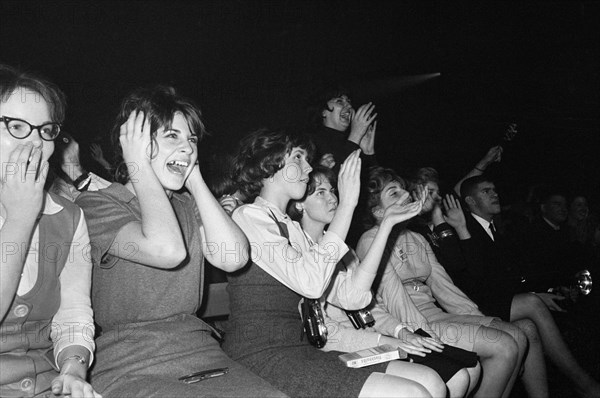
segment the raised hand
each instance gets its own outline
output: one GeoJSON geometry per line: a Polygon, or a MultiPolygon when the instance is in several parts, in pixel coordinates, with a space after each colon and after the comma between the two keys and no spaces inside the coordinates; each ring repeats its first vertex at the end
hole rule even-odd
{"type": "Polygon", "coordinates": [[[146,118],[144,113],[133,111],[130,115],[126,122],[120,126],[120,141],[123,153],[123,158],[126,163],[133,163],[139,167],[145,164],[149,164],[152,155],[151,150],[151,141],[150,122],[146,118]]]}
{"type": "Polygon", "coordinates": [[[365,134],[362,138],[359,145],[361,149],[365,155],[371,155],[375,154],[375,136],[377,124],[377,121],[374,121],[367,129],[365,134]]]}
{"type": "Polygon", "coordinates": [[[360,145],[361,141],[367,132],[368,127],[374,122],[377,116],[377,113],[373,113],[375,106],[370,102],[363,105],[352,115],[351,127],[350,132],[348,139],[353,142],[360,145]]]}
{"type": "Polygon", "coordinates": [[[420,213],[423,203],[424,202],[420,200],[412,202],[407,202],[410,200],[410,196],[408,192],[405,192],[398,200],[397,202],[387,207],[384,212],[382,222],[389,222],[394,225],[410,219],[414,217],[420,213]]]}
{"type": "Polygon", "coordinates": [[[447,223],[455,229],[463,228],[466,227],[466,221],[465,216],[460,204],[460,201],[458,200],[452,195],[447,194],[443,200],[443,204],[446,214],[444,218],[447,223]]]}
{"type": "Polygon", "coordinates": [[[356,207],[360,192],[360,177],[361,167],[360,150],[354,150],[341,165],[338,180],[338,189],[340,206],[347,206],[345,205],[356,207]]]}
{"type": "Polygon", "coordinates": [[[8,160],[9,161],[0,166],[4,168],[4,180],[0,182],[0,200],[7,213],[8,217],[13,219],[34,220],[42,210],[44,198],[44,186],[48,172],[49,165],[47,161],[42,159],[42,146],[34,146],[30,141],[22,145],[18,145],[9,155],[8,160]]]}
{"type": "Polygon", "coordinates": [[[483,171],[490,165],[495,162],[500,162],[503,150],[502,146],[495,146],[490,148],[486,154],[478,163],[475,168],[483,171]]]}
{"type": "Polygon", "coordinates": [[[98,162],[101,166],[108,170],[110,170],[111,166],[109,162],[104,158],[103,153],[103,152],[100,145],[96,143],[94,143],[90,145],[90,150],[92,158],[98,162]]]}
{"type": "Polygon", "coordinates": [[[90,152],[93,159],[99,162],[104,159],[103,154],[101,147],[98,143],[94,143],[90,145],[90,152]]]}

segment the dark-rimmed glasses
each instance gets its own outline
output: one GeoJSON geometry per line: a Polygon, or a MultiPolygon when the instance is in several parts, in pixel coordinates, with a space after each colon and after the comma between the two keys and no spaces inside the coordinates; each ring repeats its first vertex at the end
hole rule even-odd
{"type": "Polygon", "coordinates": [[[33,130],[37,130],[41,138],[46,141],[52,141],[57,138],[61,129],[61,124],[52,122],[36,126],[31,124],[26,121],[21,119],[3,116],[0,117],[0,121],[3,121],[10,135],[17,139],[24,139],[31,135],[33,130]]]}

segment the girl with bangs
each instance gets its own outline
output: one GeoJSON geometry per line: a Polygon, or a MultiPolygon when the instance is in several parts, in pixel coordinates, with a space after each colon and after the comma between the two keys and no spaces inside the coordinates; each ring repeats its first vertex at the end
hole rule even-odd
{"type": "Polygon", "coordinates": [[[226,271],[234,271],[245,265],[244,256],[222,254],[247,244],[245,236],[215,200],[204,181],[198,165],[198,142],[205,132],[199,109],[189,100],[178,95],[172,87],[159,87],[136,90],[124,100],[113,129],[113,138],[120,160],[116,166],[118,182],[96,192],[83,192],[76,201],[84,210],[89,225],[94,269],[92,295],[98,328],[96,365],[91,374],[92,385],[108,397],[139,396],[149,397],[246,396],[284,396],[281,392],[227,357],[211,334],[212,329],[195,315],[201,303],[205,258],[215,266],[226,271]],[[183,377],[200,371],[211,371],[224,375],[193,384],[184,383],[183,377]]]}

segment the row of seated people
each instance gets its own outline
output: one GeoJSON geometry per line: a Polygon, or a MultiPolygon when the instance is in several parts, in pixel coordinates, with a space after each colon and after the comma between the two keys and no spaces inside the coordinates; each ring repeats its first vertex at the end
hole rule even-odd
{"type": "MultiPolygon", "coordinates": [[[[65,114],[64,97],[57,87],[37,77],[2,66],[0,92],[2,173],[0,226],[2,230],[0,381],[0,396],[86,396],[398,396],[508,396],[520,370],[530,396],[548,396],[541,349],[533,349],[539,328],[547,327],[556,332],[544,312],[545,325],[525,315],[511,320],[514,311],[482,314],[477,305],[455,285],[422,236],[408,230],[405,224],[436,202],[427,189],[417,188],[417,200],[410,201],[406,184],[390,170],[375,168],[363,183],[371,229],[363,235],[355,253],[344,243],[361,193],[361,148],[352,151],[343,160],[333,159],[334,170],[310,166],[314,151],[312,142],[282,132],[258,131],[245,138],[235,156],[235,189],[247,203],[229,215],[208,188],[197,164],[197,144],[205,130],[197,107],[168,87],[136,90],[124,100],[112,132],[118,156],[116,182],[76,195],[76,205],[44,190],[49,160],[65,114]],[[194,315],[201,303],[205,260],[228,273],[231,308],[223,350],[212,336],[213,329],[194,315]],[[409,352],[412,361],[395,361],[359,369],[346,368],[338,359],[339,353],[387,343],[409,352]],[[339,334],[332,333],[321,350],[298,338],[303,325],[298,303],[318,299],[327,321],[339,334]],[[371,328],[353,328],[343,310],[358,310],[370,307],[376,320],[371,328]],[[227,375],[191,384],[178,380],[183,375],[207,369],[226,369],[227,375]]],[[[577,367],[572,381],[582,394],[596,394],[599,385],[577,367]]],[[[373,134],[366,148],[374,148],[374,117],[369,104],[362,135],[373,134]]],[[[461,207],[448,198],[447,215],[461,207]]],[[[558,346],[556,355],[569,356],[567,348],[558,346]]],[[[476,261],[465,260],[467,269],[476,261]]]]}

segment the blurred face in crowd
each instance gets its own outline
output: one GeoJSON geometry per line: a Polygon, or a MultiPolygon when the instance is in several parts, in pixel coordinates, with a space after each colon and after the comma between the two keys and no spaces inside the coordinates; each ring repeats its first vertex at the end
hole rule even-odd
{"type": "Polygon", "coordinates": [[[465,198],[465,200],[471,212],[489,221],[493,220],[493,217],[501,212],[499,197],[494,183],[490,182],[480,182],[477,186],[473,193],[465,198]]]}
{"type": "Polygon", "coordinates": [[[322,117],[323,115],[323,124],[327,127],[340,131],[346,131],[350,125],[354,111],[351,104],[350,100],[347,96],[343,95],[337,98],[333,98],[327,102],[328,109],[323,110],[322,117]]]}
{"type": "Polygon", "coordinates": [[[197,160],[197,148],[198,138],[195,132],[191,132],[187,119],[179,112],[174,115],[171,125],[159,128],[156,133],[155,140],[158,150],[156,154],[151,161],[151,165],[163,187],[168,192],[180,190],[193,169],[197,160]]]}
{"type": "Polygon", "coordinates": [[[428,196],[426,200],[423,205],[422,213],[428,213],[432,211],[437,205],[441,204],[442,199],[440,195],[439,185],[435,182],[428,182],[424,185],[428,193],[428,196]]]}
{"type": "Polygon", "coordinates": [[[571,203],[569,210],[569,216],[573,219],[578,221],[582,221],[586,219],[589,214],[589,209],[588,204],[586,198],[582,196],[577,196],[579,197],[575,197],[571,203]]]}
{"type": "Polygon", "coordinates": [[[544,218],[555,224],[560,224],[566,221],[568,215],[567,208],[567,202],[565,197],[561,195],[552,195],[542,204],[541,209],[542,214],[544,218]]]}
{"type": "Polygon", "coordinates": [[[336,212],[338,201],[334,188],[326,177],[322,175],[318,175],[314,177],[317,183],[316,184],[315,191],[311,194],[302,202],[297,204],[303,212],[302,219],[302,226],[306,223],[316,223],[326,225],[330,224],[336,212]]]}
{"type": "MultiPolygon", "coordinates": [[[[53,122],[48,104],[40,94],[34,95],[31,91],[26,95],[22,95],[21,91],[26,89],[19,88],[5,101],[0,101],[0,116],[11,118],[20,119],[34,126],[38,126],[53,122]]],[[[28,137],[20,139],[15,137],[10,134],[5,122],[0,122],[0,172],[1,182],[5,177],[5,173],[20,173],[21,165],[9,165],[9,155],[20,146],[30,146],[42,151],[42,161],[47,161],[54,150],[54,142],[42,140],[39,129],[35,129],[30,133],[28,137]]],[[[20,130],[29,128],[25,123],[13,120],[10,124],[13,134],[18,135],[20,130]]]]}

